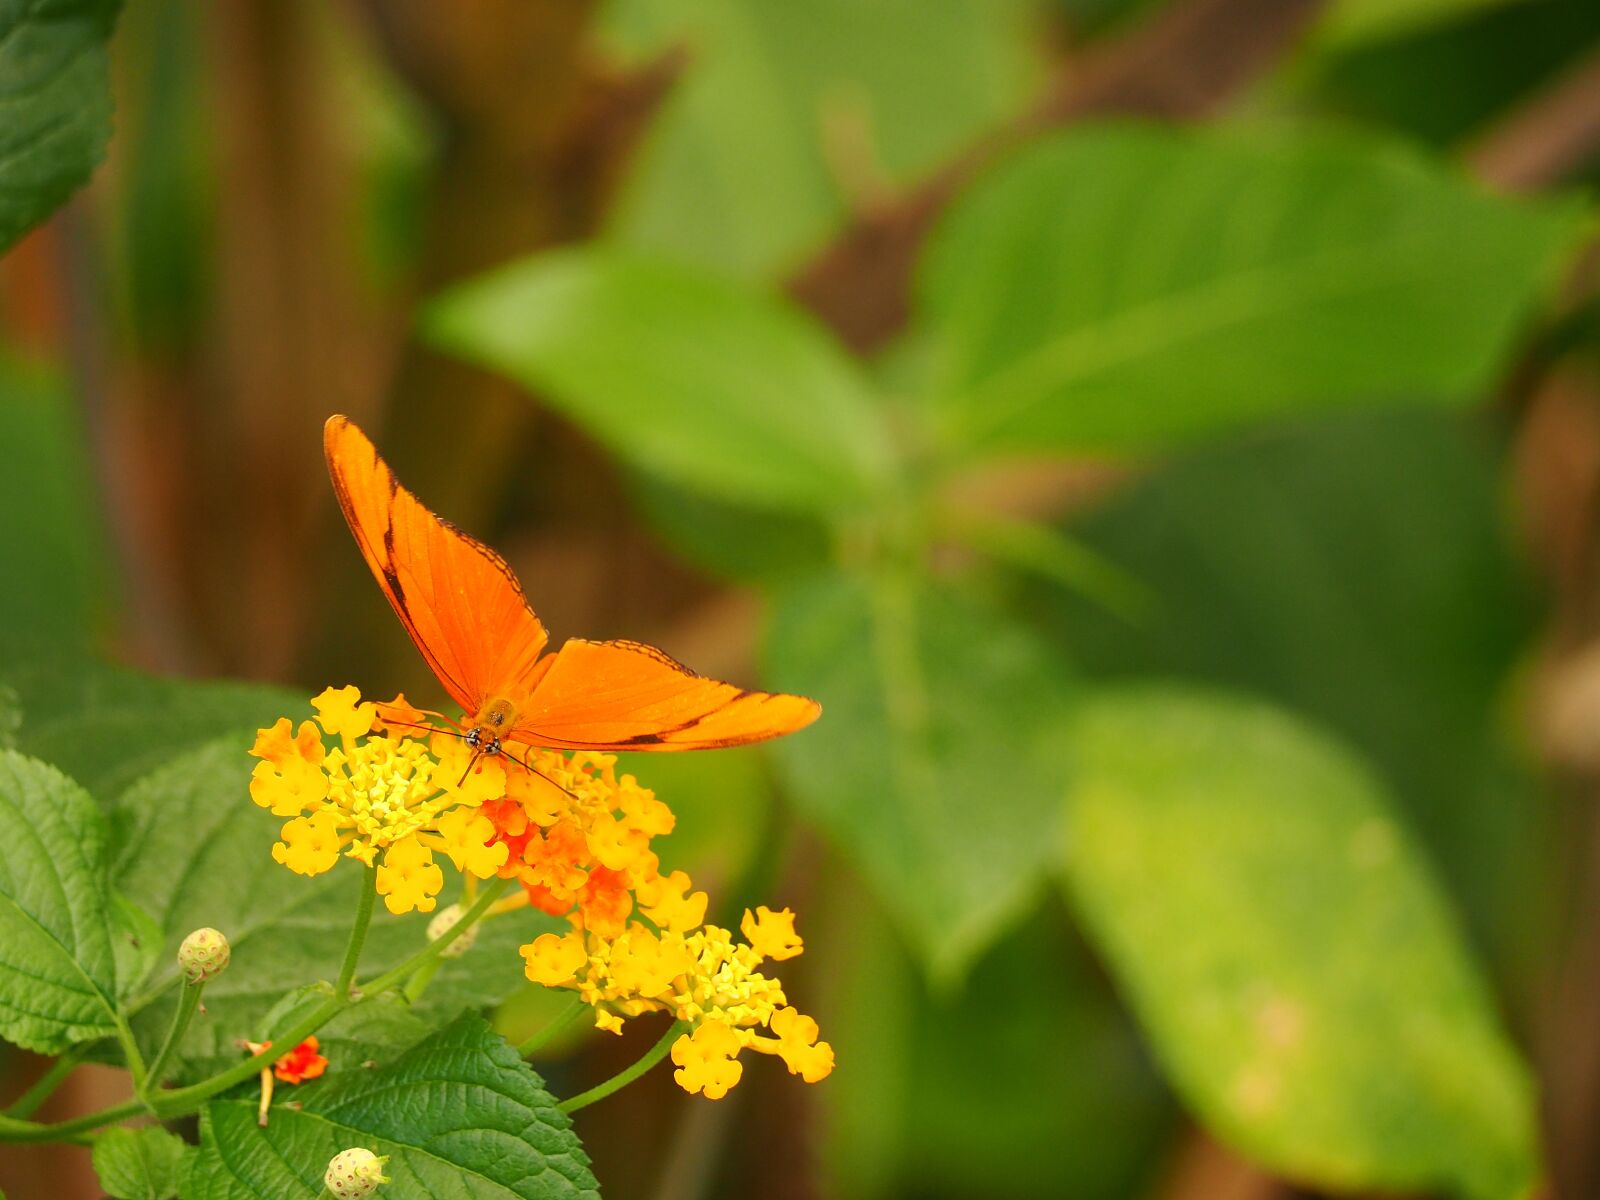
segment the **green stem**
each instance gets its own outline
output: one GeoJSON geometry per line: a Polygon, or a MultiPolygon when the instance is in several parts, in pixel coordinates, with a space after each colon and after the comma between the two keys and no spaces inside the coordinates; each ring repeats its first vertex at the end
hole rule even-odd
{"type": "Polygon", "coordinates": [[[559,1104],[558,1108],[565,1113],[571,1113],[605,1098],[643,1075],[665,1057],[678,1037],[689,1029],[689,1022],[680,1020],[671,1025],[653,1047],[641,1058],[629,1067],[602,1083],[559,1104]]]}
{"type": "Polygon", "coordinates": [[[363,889],[359,900],[355,923],[352,929],[339,975],[335,987],[336,994],[346,998],[351,992],[359,959],[363,949],[372,917],[376,895],[377,869],[375,865],[366,867],[363,889]]]}
{"type": "Polygon", "coordinates": [[[78,1133],[144,1114],[148,1111],[143,1102],[135,1099],[77,1118],[52,1124],[43,1124],[0,1116],[0,1141],[23,1143],[70,1140],[78,1133]]]}
{"type": "Polygon", "coordinates": [[[419,999],[442,965],[442,958],[436,958],[417,971],[404,985],[403,992],[409,1003],[414,1003],[419,999]]]}
{"type": "Polygon", "coordinates": [[[362,985],[360,990],[365,994],[375,994],[396,986],[435,959],[450,945],[483,917],[489,908],[505,890],[510,881],[497,878],[481,890],[476,900],[459,921],[406,962],[381,976],[362,985]]]}
{"type": "Polygon", "coordinates": [[[141,1052],[126,1018],[119,1013],[115,1018],[116,1038],[123,1051],[126,1065],[132,1078],[136,1094],[142,1093],[146,1084],[147,1073],[141,1052]]]}
{"type": "Polygon", "coordinates": [[[541,1029],[518,1046],[518,1055],[525,1059],[543,1048],[559,1034],[571,1025],[587,1010],[588,1006],[581,997],[576,997],[571,1003],[541,1029]]]}
{"type": "Polygon", "coordinates": [[[150,1065],[147,1077],[147,1089],[160,1087],[161,1072],[183,1037],[198,1007],[204,981],[191,982],[186,979],[168,1033],[156,1056],[150,1065]]]}
{"type": "Polygon", "coordinates": [[[5,1111],[5,1115],[19,1120],[31,1117],[65,1079],[82,1061],[87,1046],[81,1046],[70,1049],[54,1061],[35,1083],[31,1086],[5,1111]]]}

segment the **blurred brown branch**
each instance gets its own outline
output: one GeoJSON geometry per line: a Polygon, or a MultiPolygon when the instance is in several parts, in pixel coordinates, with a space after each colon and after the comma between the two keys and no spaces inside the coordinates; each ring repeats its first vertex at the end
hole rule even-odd
{"type": "Polygon", "coordinates": [[[1466,152],[1466,161],[1478,177],[1506,189],[1528,189],[1564,179],[1600,151],[1600,51],[1595,51],[1553,85],[1499,121],[1466,152]]]}

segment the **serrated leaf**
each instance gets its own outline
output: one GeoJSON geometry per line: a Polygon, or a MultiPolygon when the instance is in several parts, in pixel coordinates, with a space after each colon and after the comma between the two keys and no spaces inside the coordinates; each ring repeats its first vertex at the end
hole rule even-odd
{"type": "Polygon", "coordinates": [[[1585,216],[1575,205],[1512,201],[1491,196],[1387,143],[1297,129],[1292,137],[1113,126],[1081,129],[1032,144],[970,190],[937,230],[918,279],[917,311],[939,341],[933,419],[949,455],[1157,449],[1283,414],[1407,400],[1444,404],[1468,403],[1493,377],[1523,316],[1582,232],[1585,216]]]}
{"type": "Polygon", "coordinates": [[[15,0],[0,7],[0,133],[0,254],[29,228],[41,220],[85,182],[102,157],[111,131],[111,104],[107,74],[107,44],[121,6],[120,0],[15,0]]]}
{"type": "Polygon", "coordinates": [[[0,751],[0,820],[7,832],[6,852],[0,855],[0,1037],[43,1054],[57,1054],[74,1044],[115,1034],[119,990],[113,914],[107,879],[107,853],[105,821],[88,794],[54,768],[12,751],[0,751]]]}
{"type": "Polygon", "coordinates": [[[888,435],[868,383],[838,345],[808,315],[775,299],[692,269],[615,251],[563,250],[516,262],[447,292],[429,308],[424,333],[441,348],[513,377],[583,427],[626,462],[709,495],[762,507],[827,512],[862,504],[883,486],[892,463],[888,435]]]}
{"type": "Polygon", "coordinates": [[[1082,918],[1135,1009],[1167,1074],[1192,1109],[1220,1136],[1277,1173],[1331,1190],[1431,1192],[1441,1187],[1488,1200],[1523,1196],[1537,1173],[1532,1094],[1526,1070],[1498,1025],[1492,1003],[1428,870],[1371,774],[1336,743],[1271,706],[1214,693],[1147,685],[1107,691],[1086,702],[1073,728],[1079,771],[1067,808],[1064,875],[1082,918]]]}
{"type": "MultiPolygon", "coordinates": [[[[173,760],[126,791],[112,813],[119,839],[113,872],[120,887],[141,899],[164,931],[165,947],[156,971],[133,1005],[135,1033],[146,1047],[154,1045],[164,1033],[176,998],[176,947],[195,927],[212,926],[229,937],[232,953],[229,968],[205,988],[207,1016],[193,1021],[172,1077],[184,1081],[238,1059],[237,1040],[255,1036],[257,1024],[293,985],[337,976],[363,876],[358,863],[342,861],[324,875],[303,878],[274,861],[270,851],[284,820],[253,804],[248,793],[250,732],[243,731],[173,760]]],[[[489,1007],[525,983],[517,947],[554,923],[540,914],[522,912],[493,919],[466,956],[446,960],[415,1011],[435,1022],[469,1007],[489,1007]]],[[[400,963],[424,946],[429,914],[394,917],[380,909],[373,921],[360,967],[364,979],[400,963]]]]}
{"type": "Polygon", "coordinates": [[[169,759],[229,731],[271,724],[277,716],[305,708],[303,694],[260,684],[196,681],[154,676],[85,657],[50,655],[0,665],[0,722],[14,721],[13,743],[17,749],[62,768],[106,805],[125,787],[169,759]]]}
{"type": "Polygon", "coordinates": [[[773,746],[798,806],[862,867],[935,976],[952,977],[1014,917],[1042,877],[1067,780],[1067,758],[1058,751],[1061,714],[1073,691],[1071,676],[1047,647],[997,609],[907,580],[828,576],[795,586],[779,595],[766,646],[773,684],[819,698],[825,714],[815,727],[773,746]]]}
{"type": "Polygon", "coordinates": [[[194,1150],[179,1137],[159,1127],[116,1127],[104,1131],[95,1140],[92,1153],[93,1165],[102,1189],[116,1200],[173,1200],[177,1195],[185,1158],[194,1150]]]}
{"type": "Polygon", "coordinates": [[[538,1075],[479,1018],[464,1016],[383,1068],[345,1073],[297,1090],[298,1109],[276,1104],[266,1128],[259,1127],[253,1100],[212,1102],[202,1114],[201,1144],[184,1189],[185,1200],[315,1199],[323,1194],[323,1174],[332,1156],[357,1145],[389,1157],[387,1194],[447,1200],[557,1200],[599,1196],[585,1152],[538,1075]]]}

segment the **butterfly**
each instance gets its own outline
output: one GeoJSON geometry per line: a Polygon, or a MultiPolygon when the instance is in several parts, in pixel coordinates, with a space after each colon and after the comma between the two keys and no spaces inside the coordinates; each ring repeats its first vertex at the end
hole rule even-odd
{"type": "Polygon", "coordinates": [[[821,705],[805,697],[749,690],[698,675],[657,648],[632,641],[569,640],[547,653],[548,636],[510,567],[498,553],[436,516],[403,487],[365,434],[346,417],[335,414],[324,426],[324,449],[335,493],[359,548],[384,594],[441,685],[467,716],[460,726],[475,754],[500,755],[508,742],[553,749],[603,751],[674,751],[738,746],[795,732],[818,718],[821,705]]]}

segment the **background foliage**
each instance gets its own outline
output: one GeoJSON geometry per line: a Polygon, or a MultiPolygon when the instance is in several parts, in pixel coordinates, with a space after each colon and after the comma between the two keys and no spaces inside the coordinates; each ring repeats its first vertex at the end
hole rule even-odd
{"type": "MultiPolygon", "coordinates": [[[[146,1046],[165,1027],[175,941],[203,922],[233,935],[236,964],[206,999],[226,1020],[272,1026],[299,1001],[284,983],[333,973],[353,878],[292,879],[266,859],[273,828],[244,798],[248,732],[330,682],[429,697],[431,685],[338,527],[316,445],[323,417],[344,410],[372,428],[399,472],[440,513],[503,549],[555,633],[645,638],[710,673],[817,695],[825,719],[771,748],[630,763],[681,814],[674,855],[720,900],[795,905],[809,946],[794,986],[839,1052],[836,1075],[802,1094],[771,1071],[711,1107],[655,1077],[577,1117],[576,1137],[506,1046],[549,1016],[548,1001],[520,985],[513,927],[443,974],[424,1009],[362,1004],[327,1035],[335,1061],[377,1061],[271,1128],[280,1157],[226,1170],[228,1137],[254,1135],[247,1101],[213,1103],[189,1152],[154,1129],[0,1162],[8,1193],[131,1196],[307,1194],[340,1129],[382,1141],[408,1185],[451,1194],[701,1196],[1265,1198],[1309,1194],[1586,1195],[1597,1186],[1596,896],[1593,512],[1600,478],[1593,200],[1600,141],[1600,15],[1579,0],[877,0],[408,4],[47,0],[0,9],[0,545],[0,808],[49,836],[0,863],[5,911],[71,926],[30,946],[30,973],[71,993],[41,1013],[25,980],[0,971],[10,1097],[41,1069],[31,1053],[111,1034],[119,1000],[146,1046]],[[491,1095],[507,1126],[439,1153],[446,1130],[389,1126],[366,1092],[390,1085],[491,1095]],[[528,1161],[487,1152],[505,1134],[528,1161]]],[[[644,1046],[574,1036],[538,1065],[563,1096],[611,1074],[644,1046]]],[[[416,916],[375,928],[379,968],[421,944],[416,916]]],[[[183,1073],[205,1072],[233,1051],[202,1033],[185,1045],[183,1073]]],[[[84,1073],[62,1112],[121,1098],[84,1073]]]]}

